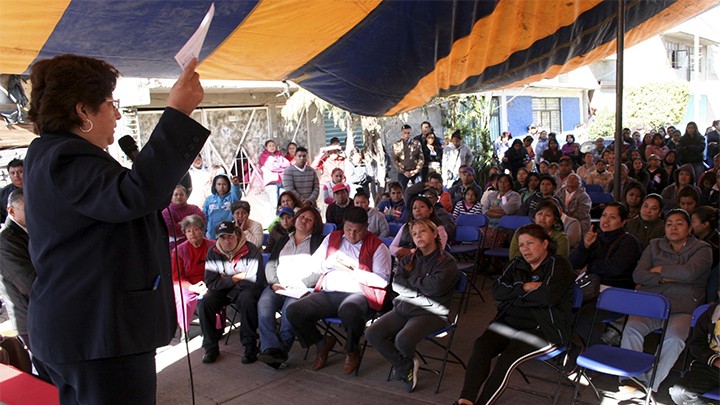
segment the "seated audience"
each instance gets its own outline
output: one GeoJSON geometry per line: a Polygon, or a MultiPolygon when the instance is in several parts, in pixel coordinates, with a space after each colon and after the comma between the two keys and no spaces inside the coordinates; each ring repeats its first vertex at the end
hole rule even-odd
{"type": "Polygon", "coordinates": [[[460,179],[453,184],[449,191],[453,204],[454,204],[463,199],[465,191],[467,188],[472,186],[480,189],[480,187],[475,180],[475,172],[473,168],[469,166],[461,166],[459,170],[460,175],[460,179]]]}
{"type": "Polygon", "coordinates": [[[360,207],[351,207],[345,212],[343,228],[328,235],[313,256],[313,260],[318,264],[314,269],[320,273],[315,292],[287,306],[285,313],[287,319],[295,331],[303,347],[307,348],[313,345],[317,346],[317,354],[312,366],[315,371],[326,366],[328,354],[337,342],[331,334],[324,337],[317,329],[317,321],[329,317],[339,317],[346,334],[345,348],[346,356],[343,371],[346,375],[353,373],[359,365],[361,348],[359,342],[372,311],[379,311],[382,307],[391,272],[391,257],[387,248],[381,240],[367,230],[367,213],[360,207]]]}
{"type": "MultiPolygon", "coordinates": [[[[438,173],[432,172],[428,174],[428,178],[425,183],[427,187],[433,187],[437,192],[439,196],[439,202],[444,209],[449,212],[452,212],[453,208],[452,198],[449,192],[444,190],[442,180],[442,176],[438,173]]],[[[478,196],[478,200],[481,198],[478,196]]]]}
{"type": "Polygon", "coordinates": [[[701,205],[705,205],[713,207],[718,207],[720,204],[720,177],[715,172],[709,171],[705,173],[703,178],[702,189],[701,198],[700,196],[701,205]]]}
{"type": "Polygon", "coordinates": [[[694,187],[699,193],[700,191],[694,184],[694,170],[692,165],[686,164],[677,169],[674,174],[674,182],[663,189],[661,195],[664,201],[663,211],[667,212],[672,209],[677,208],[679,203],[679,198],[678,194],[683,187],[688,186],[694,187]]]}
{"type": "Polygon", "coordinates": [[[403,189],[401,185],[396,182],[389,183],[390,198],[381,201],[378,206],[378,210],[384,214],[388,223],[403,223],[405,216],[405,202],[403,198],[403,189]]]}
{"type": "Polygon", "coordinates": [[[246,241],[251,243],[262,250],[263,232],[262,225],[258,222],[250,219],[249,216],[251,207],[247,201],[236,201],[232,207],[232,211],[235,224],[239,231],[243,233],[246,241]]]}
{"type": "Polygon", "coordinates": [[[527,200],[537,192],[539,191],[540,177],[538,173],[534,172],[530,172],[527,176],[522,188],[518,192],[521,196],[521,204],[525,204],[527,200]]]}
{"type": "Polygon", "coordinates": [[[545,199],[553,198],[557,200],[560,205],[564,206],[564,201],[555,195],[557,187],[557,180],[553,177],[548,175],[544,175],[540,177],[539,191],[525,201],[517,212],[517,215],[526,215],[533,218],[538,205],[545,199]]]}
{"type": "Polygon", "coordinates": [[[398,295],[393,301],[393,309],[374,322],[366,331],[366,340],[392,365],[395,377],[405,381],[409,393],[416,386],[419,360],[415,355],[415,348],[427,335],[448,325],[448,315],[458,277],[457,265],[453,257],[442,249],[436,225],[428,219],[410,221],[409,227],[416,250],[413,254],[405,256],[396,267],[393,282],[393,291],[398,295]]]}
{"type": "Polygon", "coordinates": [[[628,210],[628,219],[636,218],[639,215],[646,193],[645,189],[639,182],[631,180],[625,186],[622,191],[622,197],[621,202],[625,205],[628,210]]]}
{"type": "Polygon", "coordinates": [[[678,208],[685,210],[688,214],[692,215],[696,208],[700,206],[699,200],[700,198],[699,192],[692,186],[685,186],[679,190],[678,195],[678,208]]]}
{"type": "Polygon", "coordinates": [[[294,221],[295,211],[289,207],[284,207],[278,212],[278,217],[275,222],[276,224],[269,232],[265,248],[265,253],[271,253],[274,246],[278,241],[289,234],[294,231],[294,221]]]}
{"type": "Polygon", "coordinates": [[[645,188],[647,188],[649,181],[649,174],[645,168],[645,162],[639,157],[633,159],[629,168],[629,178],[633,179],[639,183],[645,188]]]}
{"type": "Polygon", "coordinates": [[[329,205],[336,201],[335,196],[335,189],[342,185],[346,190],[349,195],[351,189],[349,185],[345,181],[345,177],[343,169],[339,168],[334,168],[331,173],[330,180],[323,185],[322,192],[322,197],[324,202],[329,205]]]}
{"type": "MultiPolygon", "coordinates": [[[[678,405],[699,405],[708,403],[705,399],[701,398],[702,394],[720,388],[720,381],[718,377],[718,369],[720,369],[720,345],[719,341],[720,321],[720,305],[716,303],[709,308],[698,318],[687,345],[689,352],[695,360],[691,363],[689,371],[681,378],[679,382],[669,389],[672,400],[678,405]]],[[[720,289],[716,294],[720,294],[720,289]]]]}
{"type": "MultiPolygon", "coordinates": [[[[568,238],[564,231],[561,215],[557,204],[548,199],[540,203],[534,217],[535,223],[541,226],[550,236],[555,243],[556,247],[556,255],[568,258],[570,253],[569,242],[568,238]]],[[[512,260],[521,255],[518,245],[518,232],[516,231],[511,241],[509,251],[509,259],[512,260]]]]}
{"type": "Polygon", "coordinates": [[[323,241],[322,231],[323,227],[322,219],[318,211],[311,206],[300,209],[294,219],[293,230],[275,244],[265,270],[267,286],[263,291],[258,303],[258,315],[260,342],[259,360],[276,369],[287,361],[289,352],[295,339],[295,334],[286,317],[286,307],[298,299],[283,293],[293,291],[307,291],[315,286],[318,276],[314,271],[311,256],[323,241]],[[278,311],[282,314],[278,328],[275,315],[278,311]]]}
{"type": "Polygon", "coordinates": [[[591,152],[586,152],[583,156],[583,160],[584,164],[579,167],[576,171],[576,174],[580,177],[583,182],[587,183],[589,176],[595,169],[595,164],[593,156],[591,152]]]}
{"type": "Polygon", "coordinates": [[[603,159],[599,159],[595,164],[595,171],[591,172],[588,176],[587,180],[587,184],[597,184],[602,186],[604,192],[611,192],[611,186],[613,183],[614,177],[612,173],[606,170],[607,166],[607,162],[603,159]]]}
{"type": "MultiPolygon", "coordinates": [[[[627,219],[627,209],[619,202],[610,202],[604,209],[598,225],[593,225],[583,238],[578,247],[571,252],[570,258],[573,268],[579,273],[584,272],[592,276],[599,277],[600,285],[620,288],[633,289],[635,284],[632,278],[633,271],[643,251],[638,240],[623,229],[627,219]]],[[[591,302],[586,304],[580,309],[581,313],[575,327],[575,332],[581,339],[586,340],[592,327],[596,329],[590,342],[585,342],[586,346],[599,343],[605,324],[599,322],[592,324],[593,314],[595,310],[595,303],[591,302]]],[[[598,319],[609,318],[614,314],[606,311],[602,311],[598,319]]]]}
{"type": "Polygon", "coordinates": [[[627,221],[625,228],[626,231],[637,238],[643,250],[649,245],[650,240],[664,236],[664,221],[662,218],[662,206],[663,204],[662,197],[655,193],[645,196],[638,216],[627,221]]]}
{"type": "Polygon", "coordinates": [[[368,231],[381,238],[386,238],[390,236],[390,231],[388,223],[383,214],[374,207],[370,207],[368,195],[364,193],[363,189],[358,189],[358,191],[354,198],[354,205],[364,209],[368,215],[368,231]]]}
{"type": "Polygon", "coordinates": [[[574,275],[571,265],[566,258],[554,255],[555,249],[554,242],[541,226],[532,223],[517,230],[521,256],[510,263],[493,285],[493,295],[498,307],[498,313],[485,331],[474,343],[472,353],[468,361],[463,386],[458,404],[490,404],[497,401],[507,385],[509,376],[516,367],[525,362],[553,351],[557,346],[566,342],[571,331],[571,294],[574,275]],[[497,361],[491,371],[491,361],[497,357],[497,361]]]}
{"type": "Polygon", "coordinates": [[[668,181],[667,173],[661,165],[660,159],[655,155],[650,155],[648,162],[648,166],[646,169],[649,178],[647,188],[648,193],[653,193],[660,194],[667,185],[668,181]]]}
{"type": "MultiPolygon", "coordinates": [[[[434,206],[428,198],[419,196],[414,199],[412,203],[412,210],[408,221],[424,219],[429,219],[436,224],[443,250],[448,242],[448,236],[443,225],[435,214],[434,206]]],[[[389,247],[390,254],[399,259],[407,255],[414,253],[416,249],[411,237],[410,230],[406,222],[399,230],[389,247]]]]}
{"type": "Polygon", "coordinates": [[[205,233],[205,223],[202,217],[198,215],[191,215],[184,218],[181,222],[181,231],[186,240],[171,251],[172,276],[178,324],[183,332],[187,332],[198,302],[208,290],[204,281],[204,277],[207,252],[214,246],[215,242],[204,237],[205,233]]]}
{"type": "Polygon", "coordinates": [[[720,232],[718,231],[720,222],[720,215],[717,208],[702,206],[695,210],[691,217],[691,223],[694,236],[698,239],[703,241],[711,246],[713,254],[713,259],[710,274],[707,285],[707,301],[710,302],[716,299],[716,291],[720,286],[720,268],[718,267],[720,263],[720,232]]]}
{"type": "Polygon", "coordinates": [[[353,201],[349,198],[348,189],[344,183],[339,183],[334,185],[333,189],[334,201],[327,206],[325,215],[326,223],[334,223],[338,229],[342,228],[344,213],[348,208],[353,206],[353,201]]]}
{"type": "Polygon", "coordinates": [[[187,203],[188,197],[187,191],[183,185],[177,185],[173,193],[169,206],[162,210],[163,218],[168,229],[169,239],[169,248],[172,250],[175,246],[180,244],[186,240],[180,224],[183,219],[190,215],[199,215],[204,221],[205,217],[201,209],[197,206],[187,203]]]}
{"type": "Polygon", "coordinates": [[[244,365],[257,361],[258,317],[257,304],[265,284],[265,276],[261,252],[255,245],[246,241],[244,233],[229,221],[219,222],[213,233],[219,237],[215,246],[208,251],[205,267],[205,282],[208,289],[200,303],[200,323],[203,335],[202,346],[204,350],[203,363],[214,363],[219,356],[218,342],[224,331],[216,328],[216,316],[226,306],[234,302],[240,316],[240,341],[245,350],[241,360],[244,365]]]}
{"type": "Polygon", "coordinates": [[[487,199],[483,205],[483,213],[496,222],[501,217],[505,215],[513,215],[517,214],[520,207],[520,196],[516,191],[512,190],[512,177],[506,174],[501,174],[498,178],[498,190],[490,192],[487,199]]]}
{"type": "Polygon", "coordinates": [[[456,221],[459,216],[463,214],[471,215],[480,214],[482,213],[482,207],[479,198],[480,190],[476,189],[472,187],[466,188],[466,190],[464,199],[456,203],[452,213],[453,220],[456,221]]]}
{"type": "Polygon", "coordinates": [[[563,202],[564,210],[567,215],[576,219],[581,223],[581,232],[585,233],[589,230],[591,221],[590,212],[592,202],[589,196],[581,184],[581,180],[579,175],[572,173],[566,178],[566,184],[556,193],[556,197],[563,202]]]}
{"type": "MultiPolygon", "coordinates": [[[[709,245],[695,238],[692,234],[691,219],[685,211],[677,209],[669,212],[665,221],[665,236],[651,241],[638,263],[633,275],[634,282],[638,284],[637,290],[664,295],[670,302],[671,312],[653,384],[651,389],[656,392],[670,371],[685,346],[685,341],[689,333],[692,312],[698,304],[704,302],[706,292],[705,288],[712,263],[712,252],[709,245]]],[[[622,334],[621,347],[642,352],[645,337],[663,326],[663,320],[629,315],[622,334]]],[[[620,392],[615,398],[620,400],[636,397],[637,389],[626,385],[621,387],[620,392]]],[[[653,369],[636,378],[644,384],[648,383],[653,369]]]]}

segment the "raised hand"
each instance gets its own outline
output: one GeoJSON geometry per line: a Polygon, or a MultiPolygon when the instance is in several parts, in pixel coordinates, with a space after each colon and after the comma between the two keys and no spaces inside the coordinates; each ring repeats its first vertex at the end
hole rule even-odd
{"type": "Polygon", "coordinates": [[[199,75],[195,70],[198,62],[197,57],[191,61],[173,86],[168,97],[168,106],[184,113],[189,116],[204,98],[204,91],[199,80],[199,75]]]}

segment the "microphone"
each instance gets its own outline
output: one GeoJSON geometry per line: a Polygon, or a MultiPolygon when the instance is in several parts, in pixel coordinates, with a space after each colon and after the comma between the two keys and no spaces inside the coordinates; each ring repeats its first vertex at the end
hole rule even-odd
{"type": "Polygon", "coordinates": [[[134,139],[131,135],[126,135],[118,139],[118,144],[120,148],[131,161],[134,161],[136,157],[139,152],[138,146],[134,139]]]}

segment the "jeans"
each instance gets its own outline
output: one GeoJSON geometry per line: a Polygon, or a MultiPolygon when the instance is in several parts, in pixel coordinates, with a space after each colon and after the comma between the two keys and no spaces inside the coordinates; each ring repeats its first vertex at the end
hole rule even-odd
{"type": "MultiPolygon", "coordinates": [[[[685,346],[685,341],[689,334],[691,319],[691,314],[671,314],[669,320],[660,358],[658,362],[656,375],[652,387],[652,391],[657,391],[659,386],[669,373],[685,346]]],[[[644,340],[645,336],[662,327],[663,320],[659,319],[644,318],[630,315],[622,334],[621,348],[642,352],[644,340]]],[[[650,380],[653,369],[638,377],[639,380],[647,384],[650,380]]]]}
{"type": "Polygon", "coordinates": [[[296,337],[293,329],[286,317],[287,306],[298,300],[278,294],[270,287],[266,287],[263,292],[258,302],[258,315],[261,352],[272,348],[281,350],[288,354],[296,337]],[[280,327],[278,331],[276,323],[276,312],[281,311],[280,327]]]}
{"type": "Polygon", "coordinates": [[[392,310],[374,322],[365,333],[367,341],[396,369],[409,360],[414,358],[416,346],[429,334],[446,326],[449,322],[433,314],[414,316],[403,316],[392,310]]]}
{"type": "Polygon", "coordinates": [[[413,185],[420,181],[421,179],[419,174],[415,174],[417,175],[411,177],[407,177],[402,173],[398,173],[398,180],[404,191],[408,186],[408,182],[412,185],[413,185]]]}

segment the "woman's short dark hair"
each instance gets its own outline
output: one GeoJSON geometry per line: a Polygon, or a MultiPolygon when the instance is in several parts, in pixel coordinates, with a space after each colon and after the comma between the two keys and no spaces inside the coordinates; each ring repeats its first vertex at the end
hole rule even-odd
{"type": "Polygon", "coordinates": [[[293,193],[289,191],[285,191],[280,194],[278,198],[278,202],[277,206],[279,207],[281,203],[281,201],[284,196],[288,196],[293,202],[293,204],[294,204],[292,208],[296,208],[301,206],[303,204],[302,203],[298,197],[293,193]]]}
{"type": "Polygon", "coordinates": [[[275,145],[275,141],[272,139],[268,139],[270,140],[266,140],[264,145],[267,149],[267,147],[269,143],[274,143],[275,145]]]}
{"type": "Polygon", "coordinates": [[[513,190],[514,188],[514,180],[511,175],[506,173],[503,173],[498,176],[497,180],[498,184],[499,182],[502,178],[507,178],[508,181],[510,185],[510,189],[513,190]]]}
{"type": "Polygon", "coordinates": [[[84,124],[76,112],[76,105],[83,102],[92,113],[97,112],[99,107],[112,95],[119,74],[118,70],[111,65],[101,60],[77,55],[67,54],[38,61],[31,68],[30,79],[32,86],[28,116],[33,122],[35,134],[50,133],[71,130],[84,124]]]}
{"type": "Polygon", "coordinates": [[[415,202],[419,201],[426,205],[426,206],[430,208],[431,212],[430,218],[437,224],[438,223],[434,207],[431,201],[426,197],[421,196],[417,196],[412,199],[409,205],[409,215],[407,215],[407,223],[413,220],[412,208],[415,202]]]}
{"type": "Polygon", "coordinates": [[[636,181],[628,181],[624,189],[622,197],[622,202],[626,203],[626,199],[628,192],[634,189],[638,189],[640,192],[641,196],[641,200],[644,200],[645,197],[647,192],[644,186],[640,183],[636,181]]]}
{"type": "Polygon", "coordinates": [[[538,205],[536,209],[536,213],[544,209],[550,210],[553,215],[555,224],[553,228],[556,230],[564,230],[564,225],[562,221],[562,216],[558,207],[558,203],[553,199],[555,198],[551,197],[541,201],[538,205]]]}
{"type": "Polygon", "coordinates": [[[543,227],[537,224],[529,224],[524,226],[523,226],[517,230],[517,235],[518,237],[524,234],[530,235],[530,236],[540,240],[548,241],[548,253],[551,255],[555,255],[557,248],[557,244],[555,240],[551,237],[543,227]]]}
{"type": "Polygon", "coordinates": [[[466,188],[465,193],[463,193],[463,197],[464,196],[469,192],[475,193],[474,194],[476,199],[481,196],[481,192],[480,191],[477,187],[473,186],[470,186],[466,188]]]}
{"type": "Polygon", "coordinates": [[[531,178],[534,177],[538,179],[538,184],[541,177],[537,172],[529,172],[523,185],[523,187],[528,188],[528,185],[531,178]]]}
{"type": "Polygon", "coordinates": [[[710,226],[710,229],[717,229],[720,221],[720,211],[716,208],[704,205],[696,208],[692,215],[697,216],[701,223],[708,222],[710,226]]]}
{"type": "Polygon", "coordinates": [[[603,211],[608,208],[613,207],[617,209],[620,216],[623,221],[627,219],[628,215],[629,215],[627,207],[622,203],[620,202],[615,201],[608,203],[603,211]]]}
{"type": "Polygon", "coordinates": [[[232,204],[231,213],[233,213],[238,209],[242,209],[248,213],[249,214],[251,208],[249,202],[241,200],[237,201],[232,204]]]}
{"type": "Polygon", "coordinates": [[[303,213],[307,212],[311,214],[313,218],[313,225],[312,234],[322,234],[324,225],[321,216],[319,212],[316,208],[309,206],[302,208],[296,212],[294,218],[293,223],[294,227],[297,220],[303,213]]]}
{"type": "Polygon", "coordinates": [[[689,213],[683,209],[677,208],[674,209],[670,210],[665,216],[666,223],[668,219],[673,215],[680,215],[687,224],[687,225],[691,226],[691,218],[689,213]]]}

